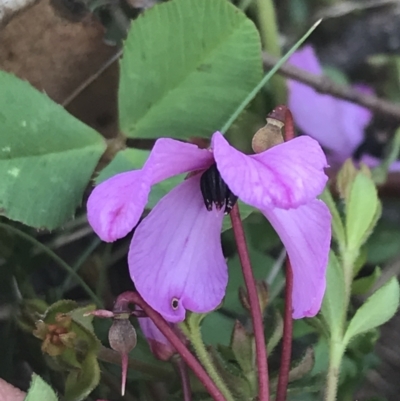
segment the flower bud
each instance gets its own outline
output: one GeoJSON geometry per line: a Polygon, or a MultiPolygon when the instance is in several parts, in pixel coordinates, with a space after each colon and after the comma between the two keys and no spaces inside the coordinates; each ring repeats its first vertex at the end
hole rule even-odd
{"type": "Polygon", "coordinates": [[[164,361],[168,361],[174,355],[178,353],[175,349],[161,332],[155,325],[151,319],[147,318],[142,318],[138,320],[143,333],[148,341],[150,348],[152,352],[156,358],[164,361]]]}
{"type": "MultiPolygon", "coordinates": [[[[264,281],[256,281],[257,294],[260,306],[261,311],[262,313],[264,312],[268,305],[268,286],[266,282],[264,281]]],[[[250,305],[247,292],[246,291],[243,287],[239,287],[239,299],[242,305],[246,310],[250,312],[250,305]]]]}

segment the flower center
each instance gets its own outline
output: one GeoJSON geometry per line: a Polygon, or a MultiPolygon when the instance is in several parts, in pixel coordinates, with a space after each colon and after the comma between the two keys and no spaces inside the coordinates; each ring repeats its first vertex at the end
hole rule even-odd
{"type": "Polygon", "coordinates": [[[200,181],[200,186],[205,205],[208,211],[211,211],[214,203],[218,211],[225,206],[224,213],[229,214],[236,202],[238,198],[234,195],[226,184],[223,180],[219,172],[215,163],[202,174],[200,181]]]}

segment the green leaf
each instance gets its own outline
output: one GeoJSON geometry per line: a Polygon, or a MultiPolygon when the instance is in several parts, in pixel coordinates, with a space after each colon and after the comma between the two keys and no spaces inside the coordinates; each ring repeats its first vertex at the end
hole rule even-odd
{"type": "Polygon", "coordinates": [[[0,174],[2,178],[0,184],[0,213],[9,218],[36,228],[54,229],[73,217],[76,208],[82,200],[82,196],[100,157],[105,149],[105,141],[99,134],[70,115],[60,106],[55,103],[44,94],[31,87],[27,82],[20,80],[14,76],[0,71],[0,174]]]}
{"type": "Polygon", "coordinates": [[[121,62],[121,74],[119,90],[120,124],[122,131],[130,137],[155,138],[162,136],[185,139],[194,136],[209,136],[221,126],[237,108],[261,78],[261,47],[258,33],[253,23],[241,12],[226,0],[174,0],[163,4],[160,4],[147,11],[133,23],[124,47],[124,55],[121,62]]]}
{"type": "Polygon", "coordinates": [[[399,284],[396,277],[393,277],[390,281],[383,286],[370,296],[364,304],[359,308],[349,324],[344,339],[344,344],[348,344],[352,338],[360,334],[364,333],[381,325],[388,321],[396,312],[399,304],[399,297],[400,293],[399,284]]]}
{"type": "Polygon", "coordinates": [[[345,232],[342,220],[331,193],[328,187],[326,187],[323,192],[320,196],[320,198],[328,207],[331,213],[332,217],[332,235],[339,245],[339,247],[343,247],[346,242],[345,232]]]}
{"type": "Polygon", "coordinates": [[[365,277],[362,277],[353,281],[352,286],[352,295],[363,295],[367,293],[372,287],[377,280],[381,275],[381,269],[378,267],[376,267],[373,272],[373,273],[365,277]]]}
{"type": "Polygon", "coordinates": [[[218,311],[214,311],[206,315],[201,325],[201,330],[204,342],[210,345],[215,345],[219,344],[228,345],[230,340],[231,335],[234,325],[235,321],[231,318],[226,316],[218,311]]]}
{"type": "Polygon", "coordinates": [[[87,397],[98,384],[100,380],[100,370],[96,355],[96,353],[91,352],[86,357],[82,363],[81,368],[71,371],[67,378],[65,385],[65,395],[64,397],[65,401],[79,401],[87,397]]]}
{"type": "Polygon", "coordinates": [[[335,254],[331,250],[329,258],[329,262],[327,270],[327,285],[322,305],[321,312],[328,325],[333,337],[337,338],[337,335],[343,330],[345,307],[345,284],[343,275],[343,271],[339,263],[335,254]]]}
{"type": "Polygon", "coordinates": [[[353,181],[347,201],[346,206],[346,229],[347,245],[349,249],[358,249],[367,240],[381,213],[381,206],[377,195],[377,191],[372,179],[362,172],[359,172],[353,181]]]}
{"type": "Polygon", "coordinates": [[[27,394],[24,401],[57,401],[58,399],[55,393],[52,389],[39,375],[33,374],[31,383],[27,394]]]}
{"type": "Polygon", "coordinates": [[[232,335],[231,342],[230,346],[237,361],[241,369],[245,375],[249,373],[254,372],[255,368],[255,359],[256,359],[254,334],[248,332],[242,324],[238,321],[236,321],[234,327],[232,335]]]}

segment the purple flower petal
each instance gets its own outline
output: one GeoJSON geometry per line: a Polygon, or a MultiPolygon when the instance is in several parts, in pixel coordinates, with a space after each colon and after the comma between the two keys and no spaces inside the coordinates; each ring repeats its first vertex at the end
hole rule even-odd
{"type": "Polygon", "coordinates": [[[226,263],[222,252],[220,234],[224,211],[207,211],[200,190],[200,174],[184,181],[165,196],[160,201],[136,229],[129,251],[128,259],[131,277],[138,291],[147,302],[169,322],[184,321],[186,310],[201,313],[208,312],[216,308],[223,299],[228,279],[226,263]]]}
{"type": "Polygon", "coordinates": [[[87,203],[87,214],[88,220],[93,229],[102,240],[108,242],[112,242],[127,235],[138,222],[145,206],[147,202],[150,189],[150,180],[146,172],[142,170],[135,170],[116,175],[95,187],[90,196],[87,203]]]}
{"type": "Polygon", "coordinates": [[[271,223],[281,239],[289,255],[293,271],[293,318],[311,317],[316,315],[320,309],[326,285],[325,278],[331,239],[331,216],[328,208],[321,200],[314,200],[298,208],[286,210],[276,208],[272,209],[263,209],[263,213],[271,223]]]}
{"type": "MultiPolygon", "coordinates": [[[[361,162],[362,162],[371,168],[377,167],[383,161],[373,156],[367,155],[367,154],[362,156],[361,162]]],[[[389,168],[389,172],[399,172],[400,170],[400,161],[396,161],[391,164],[389,168]]]]}
{"type": "Polygon", "coordinates": [[[221,134],[217,132],[212,139],[213,151],[218,170],[231,191],[243,201],[257,208],[262,209],[276,206],[287,209],[306,203],[321,193],[327,181],[323,168],[327,166],[325,156],[318,142],[307,136],[299,137],[269,149],[259,154],[249,156],[242,153],[230,146],[221,134]]]}
{"type": "MultiPolygon", "coordinates": [[[[365,108],[355,104],[326,95],[321,94],[312,88],[308,86],[293,80],[289,80],[289,95],[288,104],[296,123],[301,131],[319,141],[321,145],[336,153],[336,160],[340,155],[340,160],[343,161],[352,155],[355,150],[363,140],[363,130],[369,122],[372,117],[372,113],[365,108]]],[[[297,67],[317,75],[322,75],[322,69],[315,53],[311,46],[306,46],[291,56],[289,63],[297,67]]],[[[371,89],[365,86],[358,86],[359,91],[371,93],[371,89]]]]}
{"type": "Polygon", "coordinates": [[[176,354],[176,350],[170,343],[167,339],[155,325],[150,318],[141,318],[138,319],[141,329],[149,344],[150,348],[152,352],[157,358],[165,361],[170,359],[172,355],[176,354]]]}
{"type": "Polygon", "coordinates": [[[147,203],[151,185],[178,174],[206,168],[213,163],[213,156],[211,151],[204,149],[200,149],[195,145],[166,138],[157,140],[145,164],[142,169],[119,174],[98,185],[93,191],[89,198],[87,206],[88,212],[88,221],[98,235],[103,241],[112,242],[127,235],[138,222],[147,203]]]}
{"type": "Polygon", "coordinates": [[[213,156],[211,151],[206,149],[199,149],[196,145],[167,138],[162,138],[157,140],[143,168],[149,171],[152,185],[179,174],[197,170],[202,170],[208,168],[213,162],[213,156]]]}

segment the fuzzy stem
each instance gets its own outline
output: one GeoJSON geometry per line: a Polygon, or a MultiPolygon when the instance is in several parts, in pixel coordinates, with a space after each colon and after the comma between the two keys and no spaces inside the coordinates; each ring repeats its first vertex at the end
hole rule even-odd
{"type": "Polygon", "coordinates": [[[168,340],[195,374],[215,401],[226,401],[226,399],[218,388],[208,375],[202,366],[179,338],[177,335],[161,315],[149,306],[138,293],[129,291],[119,295],[115,303],[115,307],[124,307],[125,304],[135,304],[139,306],[153,322],[156,326],[168,340]]]}
{"type": "Polygon", "coordinates": [[[330,348],[329,362],[329,366],[327,376],[326,388],[325,397],[325,401],[336,401],[338,384],[340,371],[340,367],[345,348],[341,342],[331,339],[330,348]]]}
{"type": "Polygon", "coordinates": [[[192,401],[192,395],[189,376],[186,363],[179,356],[175,362],[175,363],[180,375],[182,387],[183,395],[183,401],[192,401]]]}
{"type": "Polygon", "coordinates": [[[216,369],[210,356],[206,348],[202,339],[200,327],[198,324],[192,324],[188,321],[189,331],[189,338],[191,343],[198,358],[204,367],[208,374],[217,386],[221,391],[227,401],[234,401],[234,397],[232,395],[230,391],[216,369]]]}
{"type": "Polygon", "coordinates": [[[259,397],[258,398],[259,401],[269,401],[269,379],[268,372],[267,353],[264,335],[263,319],[259,302],[255,280],[253,274],[245,237],[239,210],[237,202],[230,213],[234,234],[240,259],[245,283],[248,295],[251,315],[255,339],[256,351],[256,358],[258,374],[259,397]]]}
{"type": "MultiPolygon", "coordinates": [[[[279,33],[276,18],[276,14],[273,2],[272,0],[257,0],[257,14],[261,40],[264,49],[270,54],[277,57],[281,58],[281,50],[279,44],[279,33]]],[[[286,83],[284,78],[279,76],[274,76],[271,80],[271,85],[273,90],[274,98],[276,103],[285,103],[287,95],[286,83]]]]}
{"type": "Polygon", "coordinates": [[[287,388],[289,380],[290,363],[291,359],[292,341],[293,322],[292,317],[292,304],[293,282],[293,272],[289,258],[287,256],[286,263],[286,276],[285,299],[284,324],[283,333],[282,349],[277,392],[276,401],[286,401],[287,388]]]}

